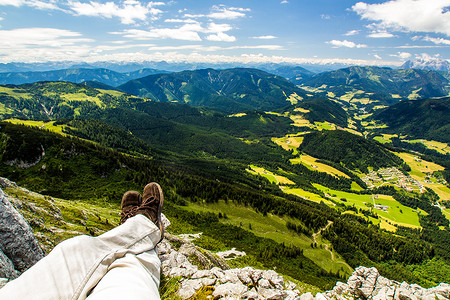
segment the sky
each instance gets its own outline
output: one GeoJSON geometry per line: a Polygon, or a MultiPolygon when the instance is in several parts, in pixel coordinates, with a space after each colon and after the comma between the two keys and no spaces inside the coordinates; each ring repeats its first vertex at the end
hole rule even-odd
{"type": "Polygon", "coordinates": [[[297,64],[314,63],[342,63],[362,65],[399,65],[406,60],[418,58],[429,59],[450,59],[450,0],[392,0],[388,1],[310,0],[182,0],[177,1],[101,0],[0,0],[0,63],[17,62],[74,61],[80,62],[115,61],[139,62],[144,61],[192,62],[279,63],[285,62],[297,64]]]}

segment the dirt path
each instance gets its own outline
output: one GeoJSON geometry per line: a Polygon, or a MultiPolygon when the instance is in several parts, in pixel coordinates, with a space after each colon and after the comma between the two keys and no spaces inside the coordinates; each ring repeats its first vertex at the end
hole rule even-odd
{"type": "MultiPolygon", "coordinates": [[[[315,238],[319,235],[330,226],[334,223],[332,221],[328,221],[327,225],[320,229],[312,235],[314,243],[318,244],[317,243],[317,239],[315,238]]],[[[324,244],[324,249],[330,252],[331,257],[332,261],[335,261],[339,263],[345,264],[351,271],[353,269],[345,262],[336,261],[336,260],[334,252],[330,250],[330,245],[328,244],[324,244]]]]}

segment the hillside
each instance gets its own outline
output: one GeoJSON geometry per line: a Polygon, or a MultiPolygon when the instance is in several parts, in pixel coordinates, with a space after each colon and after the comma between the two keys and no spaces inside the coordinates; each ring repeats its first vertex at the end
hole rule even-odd
{"type": "Polygon", "coordinates": [[[377,105],[389,105],[397,103],[400,100],[425,98],[446,96],[450,93],[449,81],[439,73],[435,71],[427,70],[410,69],[396,70],[388,68],[372,67],[350,67],[343,69],[317,74],[300,82],[302,86],[310,87],[316,89],[315,91],[346,102],[353,101],[366,105],[370,101],[370,107],[377,105]]]}
{"type": "Polygon", "coordinates": [[[306,110],[304,117],[312,123],[317,122],[328,122],[333,123],[339,126],[347,127],[348,123],[348,116],[347,112],[343,109],[341,105],[335,102],[322,98],[314,98],[314,99],[302,101],[296,105],[296,108],[301,108],[306,110]]]}
{"type": "Polygon", "coordinates": [[[308,97],[305,91],[296,87],[290,82],[283,78],[255,69],[229,69],[225,70],[203,69],[205,70],[187,71],[177,73],[157,75],[153,75],[131,81],[118,87],[123,91],[137,96],[146,97],[161,102],[171,102],[186,103],[193,106],[203,106],[230,113],[241,112],[248,110],[271,110],[283,108],[291,104],[290,99],[295,102],[308,97]]]}
{"type": "Polygon", "coordinates": [[[394,105],[375,112],[371,118],[375,120],[379,121],[388,125],[388,129],[384,130],[389,132],[406,135],[410,138],[416,138],[433,140],[450,143],[450,125],[449,121],[450,111],[450,98],[442,98],[440,99],[428,99],[413,101],[402,101],[394,105]]]}
{"type": "Polygon", "coordinates": [[[299,149],[312,156],[331,161],[336,163],[340,163],[353,170],[359,169],[360,171],[367,172],[367,167],[372,167],[376,169],[383,167],[397,166],[401,166],[402,160],[374,141],[367,140],[362,137],[340,130],[331,131],[313,132],[304,136],[303,142],[299,149]]]}
{"type": "Polygon", "coordinates": [[[118,86],[130,80],[154,74],[168,73],[165,71],[147,68],[131,72],[121,73],[101,68],[72,68],[70,69],[66,69],[38,72],[40,71],[20,72],[12,72],[0,73],[0,84],[13,84],[17,85],[27,83],[32,83],[42,81],[65,81],[79,83],[86,81],[94,81],[113,86],[118,86]]]}

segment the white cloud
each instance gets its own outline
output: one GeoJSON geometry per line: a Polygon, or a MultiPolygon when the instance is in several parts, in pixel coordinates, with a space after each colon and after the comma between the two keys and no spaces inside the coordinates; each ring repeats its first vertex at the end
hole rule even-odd
{"type": "Polygon", "coordinates": [[[332,45],[335,47],[339,47],[356,48],[363,48],[367,47],[367,45],[361,44],[357,44],[353,42],[345,40],[342,41],[338,40],[331,40],[333,41],[325,42],[332,45]]]}
{"type": "Polygon", "coordinates": [[[161,39],[173,39],[177,40],[198,41],[202,41],[198,33],[198,30],[195,30],[186,25],[182,26],[183,27],[173,29],[169,28],[162,28],[152,29],[148,31],[144,30],[134,29],[128,29],[121,32],[110,32],[113,34],[118,34],[122,35],[127,38],[138,40],[161,39]]]}
{"type": "Polygon", "coordinates": [[[286,0],[283,0],[279,3],[282,4],[287,4],[290,2],[286,0]]]}
{"type": "Polygon", "coordinates": [[[148,17],[155,19],[162,11],[152,6],[159,6],[163,4],[162,2],[150,2],[145,5],[135,0],[127,0],[118,5],[113,2],[107,2],[103,3],[92,1],[88,3],[76,2],[69,2],[70,9],[73,10],[74,14],[80,16],[89,16],[109,18],[116,17],[120,18],[121,22],[124,24],[132,24],[136,22],[136,20],[145,21],[148,17]]]}
{"type": "Polygon", "coordinates": [[[56,5],[52,2],[47,2],[36,0],[0,0],[0,5],[5,6],[13,6],[17,7],[26,6],[33,7],[40,10],[62,10],[61,8],[56,5]]]}
{"type": "Polygon", "coordinates": [[[380,60],[382,60],[382,57],[377,54],[372,55],[377,59],[380,60]]]}
{"type": "Polygon", "coordinates": [[[326,14],[321,14],[321,18],[325,20],[330,20],[331,18],[331,16],[326,14]]]}
{"type": "Polygon", "coordinates": [[[446,9],[450,4],[450,0],[393,0],[378,4],[368,4],[363,2],[359,2],[352,6],[352,10],[358,14],[364,19],[377,22],[375,25],[383,29],[388,28],[399,31],[425,32],[442,33],[450,36],[450,14],[446,9]]]}
{"type": "Polygon", "coordinates": [[[21,28],[23,29],[4,30],[0,30],[0,47],[11,47],[11,50],[22,47],[35,46],[57,47],[67,45],[73,45],[80,42],[92,42],[93,40],[81,38],[81,34],[73,31],[50,28],[21,28]]]}
{"type": "Polygon", "coordinates": [[[208,23],[207,27],[203,27],[202,24],[197,22],[198,23],[189,23],[177,28],[153,28],[149,30],[129,29],[119,32],[111,32],[111,34],[118,34],[128,38],[139,40],[158,39],[170,39],[194,41],[202,41],[200,34],[206,34],[206,39],[212,41],[217,41],[234,42],[237,37],[224,33],[233,29],[231,25],[227,24],[219,24],[212,22],[208,23]]]}
{"type": "Polygon", "coordinates": [[[208,15],[206,15],[210,18],[219,19],[234,19],[238,18],[243,17],[247,14],[244,13],[250,11],[250,9],[243,8],[229,7],[217,6],[213,6],[212,8],[212,12],[208,15]]]}
{"type": "Polygon", "coordinates": [[[167,19],[163,21],[166,23],[199,23],[198,21],[191,19],[167,19]]]}
{"type": "Polygon", "coordinates": [[[212,41],[217,41],[232,42],[236,41],[236,37],[232,36],[229,35],[223,32],[219,32],[216,34],[214,34],[206,36],[206,39],[212,41]]]}
{"type": "Polygon", "coordinates": [[[256,36],[251,38],[256,39],[261,39],[265,40],[270,39],[275,39],[278,37],[271,35],[266,35],[262,36],[256,36]]]}
{"type": "Polygon", "coordinates": [[[396,57],[397,57],[404,61],[405,60],[409,59],[412,55],[411,53],[407,52],[399,52],[396,54],[392,54],[389,56],[396,57]]]}
{"type": "Polygon", "coordinates": [[[359,33],[359,30],[351,30],[349,31],[343,35],[347,36],[351,36],[356,35],[359,33]]]}
{"type": "Polygon", "coordinates": [[[450,45],[450,40],[448,39],[440,38],[436,38],[428,36],[427,36],[423,38],[424,41],[428,41],[438,45],[450,45]]]}
{"type": "Polygon", "coordinates": [[[368,37],[375,38],[389,38],[394,37],[394,35],[390,33],[386,32],[374,32],[370,34],[369,33],[368,37]]]}

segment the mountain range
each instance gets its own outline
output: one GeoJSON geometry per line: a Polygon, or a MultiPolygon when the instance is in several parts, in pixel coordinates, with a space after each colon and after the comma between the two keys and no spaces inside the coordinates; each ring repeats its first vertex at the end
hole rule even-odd
{"type": "Polygon", "coordinates": [[[0,84],[17,84],[32,83],[40,81],[67,81],[76,83],[80,83],[86,81],[93,81],[98,82],[115,87],[124,83],[130,80],[155,74],[163,73],[167,73],[167,71],[152,69],[143,69],[131,72],[121,73],[105,69],[73,68],[71,69],[67,69],[39,72],[36,71],[32,72],[18,72],[0,73],[0,84]]]}
{"type": "Polygon", "coordinates": [[[205,106],[232,113],[253,109],[260,110],[270,110],[279,109],[291,105],[290,101],[297,102],[309,97],[307,92],[297,87],[285,78],[254,69],[237,68],[222,70],[207,69],[191,71],[185,71],[177,73],[152,75],[142,78],[130,81],[118,87],[122,91],[141,97],[146,97],[161,102],[170,102],[185,103],[195,106],[205,106]]]}

